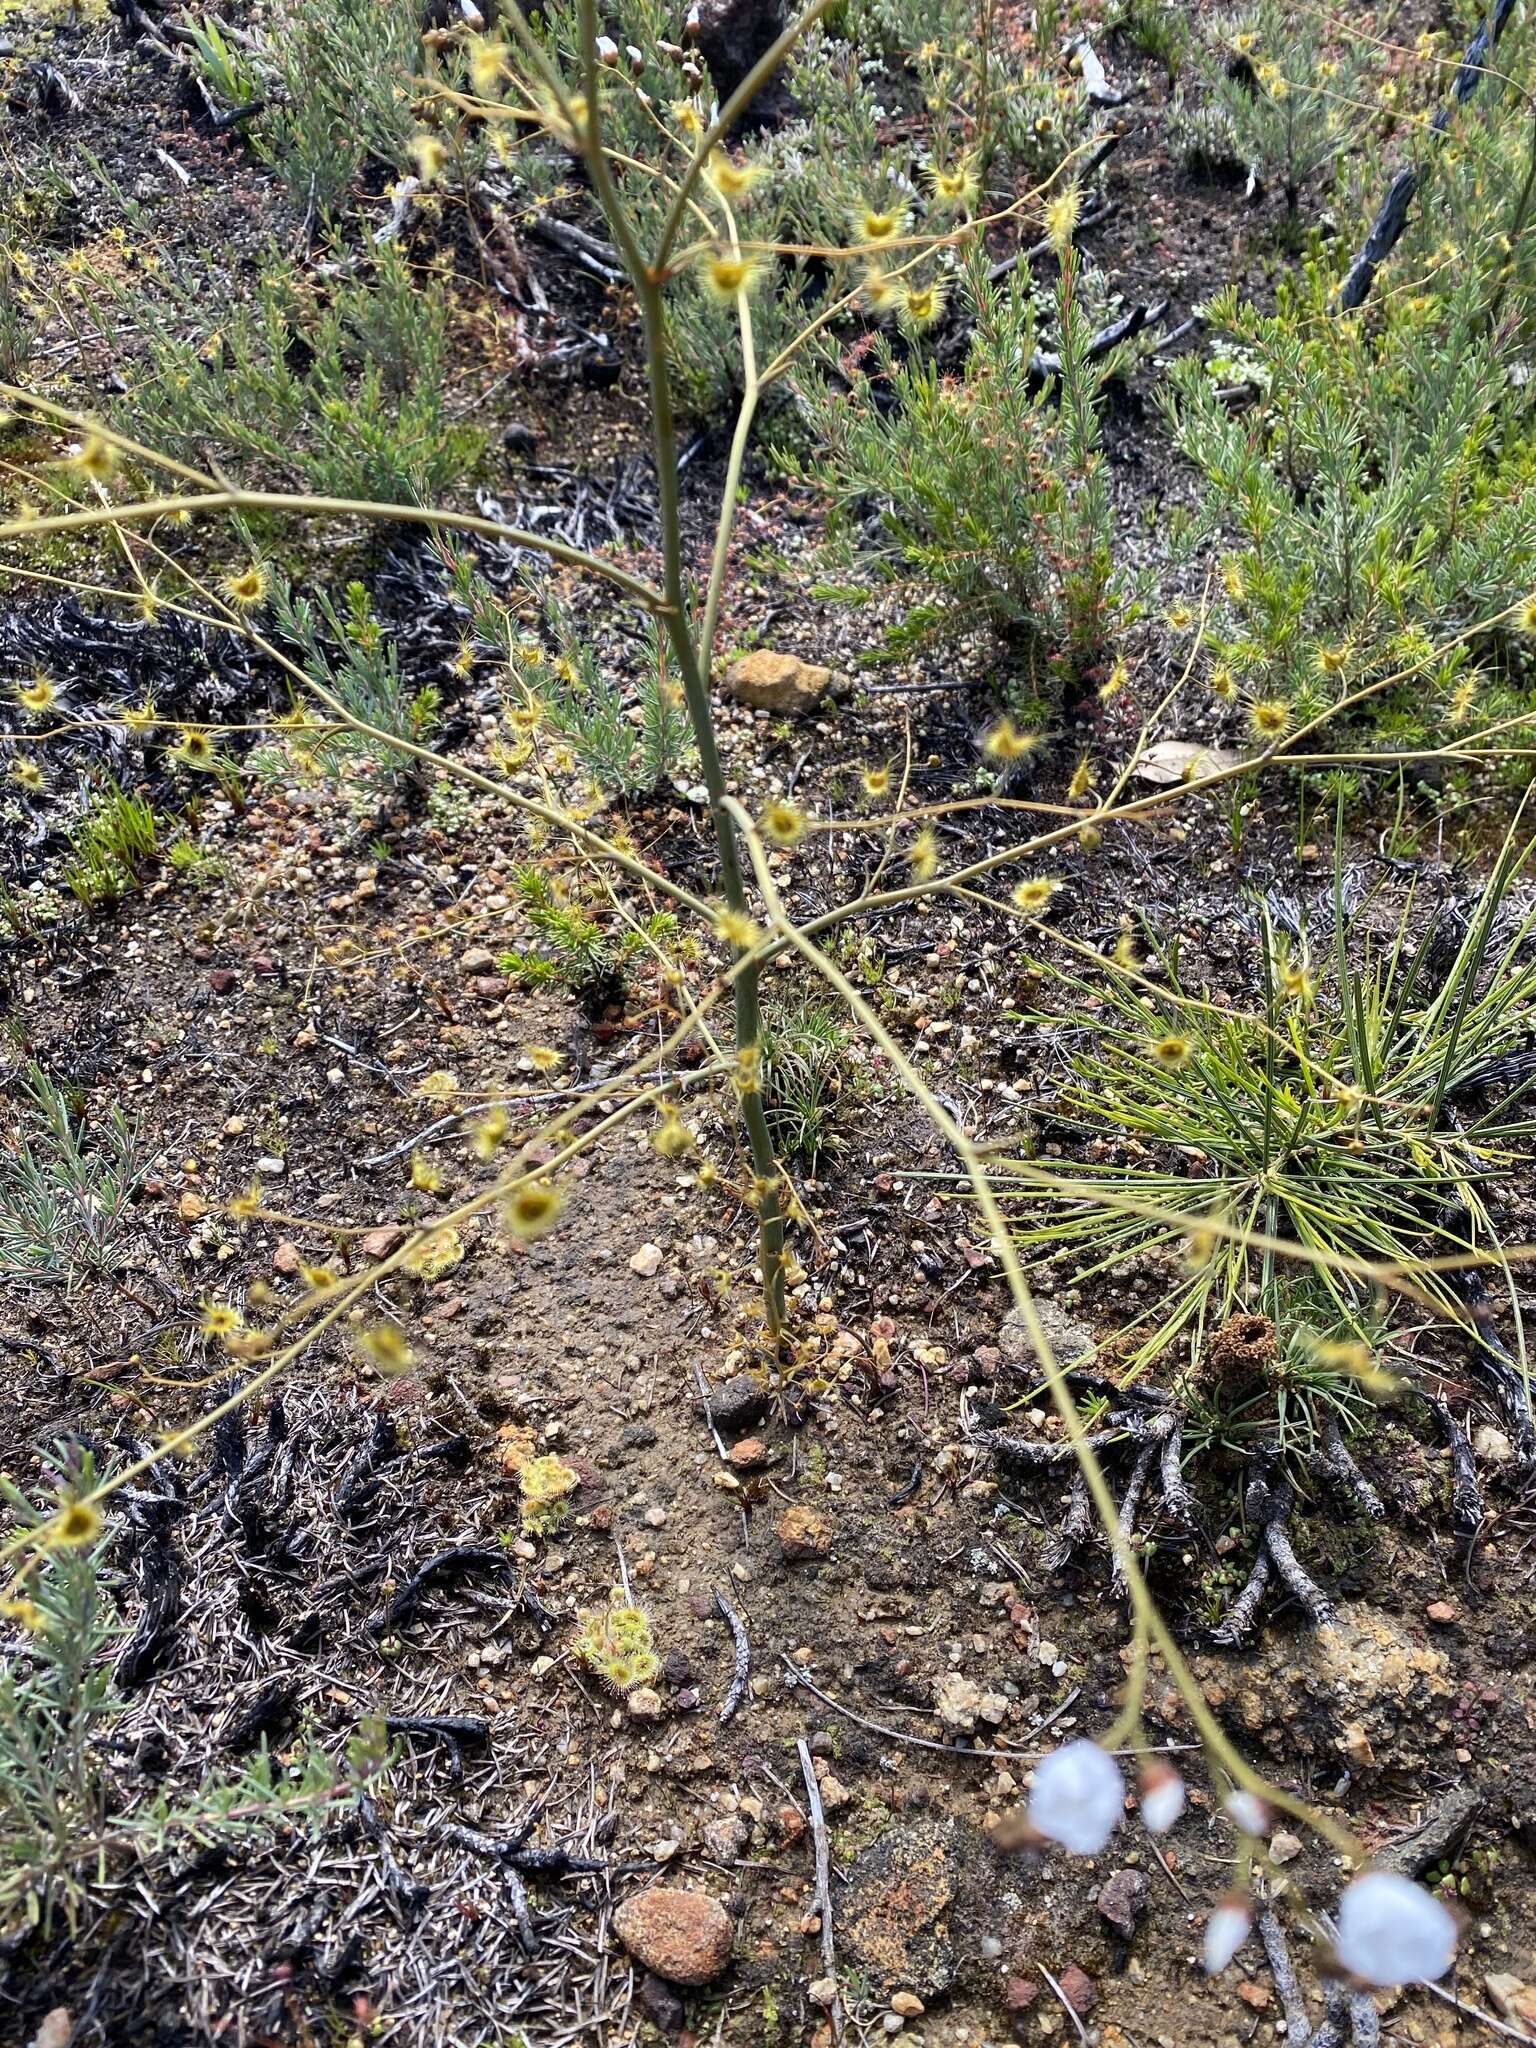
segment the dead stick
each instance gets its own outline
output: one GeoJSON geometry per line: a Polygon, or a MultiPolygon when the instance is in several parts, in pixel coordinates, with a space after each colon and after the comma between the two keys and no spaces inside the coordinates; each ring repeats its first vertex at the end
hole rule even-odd
{"type": "Polygon", "coordinates": [[[798,1738],[797,1748],[807,1795],[815,1858],[815,1907],[820,1917],[820,1940],[823,1974],[833,1985],[830,2013],[835,2040],[841,2042],[843,2035],[843,2018],[840,1994],[836,1984],[835,1955],[830,1884],[830,1856],[823,1804],[808,1745],[804,1738],[798,1738]]]}
{"type": "Polygon", "coordinates": [[[1290,1957],[1282,1925],[1271,1908],[1263,1908],[1257,1916],[1257,1926],[1286,2017],[1286,2037],[1289,2048],[1299,2048],[1311,2038],[1311,2024],[1290,1957]]]}
{"type": "MultiPolygon", "coordinates": [[[[1146,1482],[1159,1447],[1155,1441],[1148,1440],[1138,1454],[1120,1509],[1119,1531],[1125,1545],[1129,1546],[1134,1541],[1134,1528],[1146,1482]]],[[[1111,1591],[1117,1597],[1124,1597],[1127,1590],[1120,1549],[1117,1545],[1113,1565],[1111,1591]]]]}
{"type": "Polygon", "coordinates": [[[718,1716],[719,1724],[723,1726],[733,1717],[746,1692],[750,1669],[750,1642],[745,1627],[736,1611],[717,1588],[713,1590],[716,1608],[730,1630],[734,1649],[734,1672],[732,1681],[718,1716]]]}

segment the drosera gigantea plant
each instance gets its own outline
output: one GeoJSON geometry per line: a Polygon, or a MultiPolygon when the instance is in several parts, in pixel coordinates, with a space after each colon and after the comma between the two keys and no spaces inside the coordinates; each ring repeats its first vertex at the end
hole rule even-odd
{"type": "MultiPolygon", "coordinates": [[[[884,901],[905,901],[938,889],[956,889],[1031,850],[1038,852],[1081,829],[1079,820],[1039,833],[1022,847],[987,856],[948,877],[933,876],[880,892],[798,929],[785,917],[753,823],[732,799],[726,798],[727,817],[748,848],[772,928],[752,948],[756,964],[786,945],[811,961],[876,1038],[898,1075],[960,1154],[980,1198],[992,1204],[989,1220],[1015,1300],[1028,1320],[1035,1314],[981,1158],[927,1089],[869,1005],[812,943],[811,932],[838,926],[846,916],[884,901]]],[[[1360,1856],[1346,1830],[1333,1818],[1264,1783],[1233,1750],[1190,1675],[1150,1595],[1134,1552],[1117,1529],[1106,1481],[1084,1443],[1081,1421],[1036,1318],[1033,1339],[1112,1545],[1122,1563],[1136,1629],[1126,1728],[1134,1734],[1150,1657],[1155,1648],[1188,1704],[1218,1784],[1231,1785],[1318,1828],[1349,1856],[1360,1856]]],[[[553,1221],[559,1206],[548,1195],[563,1162],[645,1105],[665,1103],[673,1094],[671,1088],[641,1089],[572,1143],[531,1168],[519,1162],[497,1187],[433,1224],[432,1235],[500,1201],[509,1215],[523,1214],[533,1235],[553,1221]]],[[[264,1387],[324,1328],[360,1301],[361,1286],[328,1280],[302,1308],[313,1320],[282,1348],[273,1348],[293,1318],[283,1318],[279,1329],[234,1337],[244,1356],[267,1361],[240,1393],[169,1441],[190,1441],[228,1409],[264,1387]]],[[[410,1345],[401,1330],[374,1324],[359,1335],[381,1370],[404,1370],[410,1361],[410,1345]]],[[[1169,793],[1121,802],[1128,766],[1099,807],[1098,815],[1140,816],[1173,800],[1169,793]]],[[[596,1087],[564,1115],[564,1123],[590,1113],[595,1098],[610,1098],[631,1076],[596,1087]]],[[[696,1004],[658,1052],[659,1057],[696,1027],[700,1011],[696,1004]]],[[[366,1277],[375,1281],[408,1262],[414,1247],[408,1246],[366,1277]]],[[[700,1079],[717,1078],[731,1071],[730,1060],[720,1059],[700,1079]]],[[[573,826],[574,835],[588,846],[604,844],[585,827],[573,826]]],[[[1192,787],[1220,786],[1228,770],[1204,777],[1192,787]]],[[[706,1007],[727,992],[728,976],[706,997],[706,1007]]],[[[611,846],[605,851],[622,866],[637,865],[611,846]]],[[[13,1556],[26,1545],[11,1543],[7,1549],[13,1556]]],[[[651,1063],[638,1061],[633,1079],[651,1063]]],[[[483,783],[477,771],[461,771],[483,783]]],[[[255,1201],[244,1214],[259,1213],[255,1201]]]]}
{"type": "MultiPolygon", "coordinates": [[[[874,891],[798,926],[787,916],[754,822],[725,789],[709,713],[709,668],[741,463],[762,378],[783,371],[777,360],[753,376],[733,440],[727,492],[701,618],[689,605],[680,550],[674,417],[667,375],[663,298],[676,246],[710,151],[788,46],[784,37],[705,130],[648,253],[613,198],[601,136],[600,86],[603,61],[589,7],[581,93],[552,77],[543,114],[584,158],[632,277],[644,316],[661,490],[664,578],[658,590],[608,560],[506,528],[501,522],[441,508],[394,506],[240,491],[185,464],[167,464],[179,488],[171,495],[35,516],[0,528],[0,539],[113,524],[130,526],[183,508],[202,513],[264,509],[302,514],[399,518],[445,531],[476,532],[532,548],[609,580],[660,619],[682,681],[717,835],[724,902],[714,906],[667,880],[603,836],[407,739],[394,744],[510,801],[515,809],[566,829],[583,849],[713,922],[730,949],[728,964],[663,1041],[625,1073],[593,1085],[544,1129],[550,1155],[532,1159],[527,1141],[498,1183],[432,1224],[432,1236],[497,1206],[512,1234],[532,1238],[559,1221],[559,1169],[640,1111],[670,1103],[682,1081],[646,1086],[644,1076],[726,995],[737,1004],[736,1051],[710,1060],[687,1084],[732,1081],[739,1091],[756,1175],[768,1332],[776,1344],[783,1333],[782,1230],[777,1172],[761,1100],[758,978],[765,961],[789,948],[821,975],[879,1046],[903,1085],[961,1158],[983,1211],[1013,1299],[1029,1327],[1065,1428],[1124,1576],[1133,1619],[1131,1682],[1121,1726],[1106,1743],[1140,1735],[1140,1705],[1154,1651],[1188,1706],[1216,1783],[1304,1820],[1352,1858],[1361,1852],[1337,1819],[1264,1782],[1236,1753],[1195,1682],[1151,1594],[1036,1313],[983,1157],[927,1086],[868,1002],[815,943],[816,934],[879,906],[962,888],[1026,853],[1042,854],[1096,819],[1140,817],[1187,792],[1124,800],[1129,767],[1095,808],[942,878],[932,865],[909,883],[874,891]],[[743,858],[749,860],[768,928],[758,926],[743,858]],[[579,1118],[589,1123],[580,1135],[556,1144],[579,1118]]],[[[241,1390],[96,1490],[103,1499],[169,1447],[188,1442],[270,1382],[322,1331],[359,1314],[358,1340],[381,1371],[408,1365],[410,1344],[402,1329],[367,1316],[362,1297],[415,1256],[416,1239],[361,1277],[324,1277],[270,1328],[227,1334],[232,1352],[258,1366],[241,1390]]],[[[106,445],[153,469],[154,452],[115,436],[106,445]]],[[[36,1539],[19,1535],[0,1547],[0,1555],[15,1559],[36,1548],[36,1539]]],[[[347,717],[332,693],[310,680],[315,695],[335,716],[347,717]]],[[[1218,787],[1226,770],[1195,779],[1191,789],[1218,787]]],[[[737,289],[741,318],[751,323],[747,292],[737,289]]],[[[257,1195],[239,1213],[267,1216],[257,1195]]],[[[61,422],[68,418],[42,404],[37,413],[61,422]]],[[[1258,762],[1278,757],[1279,735],[1258,762]]],[[[718,234],[701,246],[719,252],[718,234]]]]}

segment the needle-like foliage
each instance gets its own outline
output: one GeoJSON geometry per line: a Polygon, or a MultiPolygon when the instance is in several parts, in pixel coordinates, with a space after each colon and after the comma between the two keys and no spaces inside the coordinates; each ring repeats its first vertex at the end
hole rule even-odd
{"type": "Polygon", "coordinates": [[[66,1095],[39,1067],[29,1066],[19,1077],[20,1119],[9,1150],[0,1154],[0,1279],[38,1284],[68,1284],[84,1272],[110,1269],[123,1245],[130,1205],[145,1167],[136,1129],[118,1111],[88,1131],[66,1095]]]}
{"type": "Polygon", "coordinates": [[[1132,1255],[1156,1254],[1167,1279],[1135,1322],[1131,1365],[1144,1370],[1185,1340],[1197,1357],[1227,1317],[1275,1300],[1277,1283],[1312,1266],[1310,1317],[1327,1341],[1371,1348],[1380,1338],[1381,1289],[1362,1268],[1382,1265],[1411,1277],[1410,1316],[1453,1329],[1484,1366],[1524,1443],[1532,1440],[1520,1308],[1500,1244],[1500,1196],[1514,1174],[1528,1170],[1536,1077],[1535,908],[1516,915],[1512,894],[1524,860],[1507,849],[1489,885],[1465,917],[1428,919],[1411,895],[1399,917],[1374,934],[1370,901],[1352,911],[1343,875],[1336,877],[1331,945],[1314,958],[1307,926],[1284,906],[1264,906],[1258,918],[1262,1002],[1256,1013],[1233,1012],[1182,990],[1176,949],[1167,948],[1142,971],[1118,971],[1101,981],[1066,977],[1099,1011],[1090,1035],[1073,1037],[1053,1118],[1068,1156],[1061,1162],[1018,1161],[1012,1171],[1027,1195],[1017,1241],[1039,1255],[1081,1254],[1080,1283],[1110,1274],[1132,1255]],[[1505,1299],[1497,1309],[1482,1282],[1483,1266],[1454,1263],[1488,1261],[1505,1299]]]}

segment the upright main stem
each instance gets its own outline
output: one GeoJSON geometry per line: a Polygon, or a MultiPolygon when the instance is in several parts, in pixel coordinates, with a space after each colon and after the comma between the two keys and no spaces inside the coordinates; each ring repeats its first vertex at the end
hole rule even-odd
{"type": "MultiPolygon", "coordinates": [[[[642,286],[658,477],[663,555],[663,589],[669,607],[663,619],[681,679],[716,834],[724,899],[733,912],[751,914],[737,832],[726,807],[728,792],[716,742],[710,687],[712,636],[696,646],[689,625],[683,579],[675,431],[660,288],[648,280],[642,286]]],[[[741,1065],[738,1090],[753,1165],[767,1334],[776,1347],[785,1321],[784,1232],[779,1169],[761,1092],[762,1028],[759,967],[755,962],[739,972],[734,989],[736,1046],[741,1065]]]]}
{"type": "MultiPolygon", "coordinates": [[[[587,158],[597,195],[636,292],[644,327],[658,489],[663,566],[664,626],[682,686],[715,831],[724,901],[733,913],[752,916],[737,831],[728,811],[728,793],[715,735],[710,687],[714,608],[708,607],[708,626],[697,642],[691,629],[683,563],[676,434],[663,298],[664,268],[649,262],[638,244],[603,150],[599,111],[600,71],[596,54],[596,21],[593,0],[582,0],[588,135],[587,158]]],[[[779,1166],[767,1120],[760,1083],[763,1043],[759,966],[754,962],[738,972],[734,989],[739,1101],[752,1161],[767,1339],[776,1351],[785,1324],[784,1225],[779,1166]]]]}

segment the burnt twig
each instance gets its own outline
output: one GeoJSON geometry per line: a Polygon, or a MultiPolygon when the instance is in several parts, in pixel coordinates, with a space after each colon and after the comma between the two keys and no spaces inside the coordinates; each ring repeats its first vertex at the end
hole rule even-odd
{"type": "Polygon", "coordinates": [[[1332,1602],[1301,1563],[1292,1545],[1281,1515],[1265,1528],[1263,1540],[1275,1567],[1283,1581],[1302,1602],[1315,1625],[1323,1626],[1332,1621],[1334,1614],[1332,1602]]]}
{"type": "Polygon", "coordinates": [[[1053,1573],[1059,1571],[1068,1563],[1075,1552],[1091,1536],[1093,1525],[1092,1505],[1085,1474],[1079,1468],[1074,1474],[1066,1513],[1059,1531],[1046,1550],[1044,1561],[1046,1571],[1053,1573]]]}
{"type": "MultiPolygon", "coordinates": [[[[1360,250],[1342,284],[1334,308],[1337,312],[1359,309],[1370,292],[1377,270],[1401,238],[1422,173],[1419,165],[1406,165],[1396,173],[1360,250]]],[[[1453,79],[1451,100],[1437,111],[1429,127],[1430,142],[1438,140],[1448,128],[1454,108],[1466,102],[1476,90],[1514,8],[1515,0],[1497,0],[1490,20],[1485,18],[1466,49],[1453,79]]]]}
{"type": "Polygon", "coordinates": [[[835,1987],[835,1953],[830,1886],[830,1854],[824,1810],[809,1748],[804,1738],[799,1738],[796,1745],[809,1805],[815,1864],[815,1884],[813,1906],[820,1919],[820,1944],[823,1976],[834,1983],[830,2014],[835,2039],[841,2041],[843,2033],[842,1995],[835,1987]]]}
{"type": "Polygon", "coordinates": [[[423,1593],[428,1587],[467,1573],[484,1572],[503,1579],[511,1577],[510,1563],[502,1552],[471,1544],[456,1544],[431,1557],[400,1587],[385,1607],[370,1618],[367,1625],[370,1633],[377,1635],[392,1627],[408,1624],[416,1616],[423,1593]]]}
{"type": "Polygon", "coordinates": [[[1477,1537],[1487,1513],[1478,1481],[1476,1466],[1468,1437],[1444,1401],[1421,1390],[1422,1398],[1435,1414],[1447,1438],[1451,1458],[1453,1527],[1460,1538],[1469,1544],[1477,1537]]]}
{"type": "Polygon", "coordinates": [[[1384,1517],[1385,1507],[1377,1491],[1364,1476],[1343,1442],[1337,1420],[1331,1416],[1324,1422],[1322,1443],[1309,1460],[1314,1470],[1333,1479],[1352,1495],[1368,1517],[1377,1521],[1384,1517]]]}
{"type": "Polygon", "coordinates": [[[1432,1866],[1457,1854],[1482,1804],[1483,1796],[1478,1786],[1463,1784],[1452,1787],[1410,1835],[1381,1852],[1374,1860],[1376,1866],[1416,1880],[1432,1866]]]}
{"type": "Polygon", "coordinates": [[[714,1597],[717,1610],[729,1628],[734,1645],[734,1669],[732,1681],[717,1717],[722,1727],[732,1719],[746,1693],[750,1668],[750,1645],[747,1632],[738,1614],[719,1590],[715,1588],[714,1597]]]}
{"type": "Polygon", "coordinates": [[[612,247],[578,227],[541,214],[534,214],[525,224],[525,231],[568,257],[589,274],[607,284],[619,283],[624,277],[622,259],[612,247]]]}
{"type": "Polygon", "coordinates": [[[557,1847],[530,1848],[527,1841],[542,1812],[535,1807],[510,1837],[494,1837],[459,1823],[449,1823],[442,1831],[445,1838],[493,1862],[502,1880],[525,1953],[534,1955],[539,1943],[522,1874],[558,1879],[573,1875],[603,1874],[611,1867],[605,1859],[579,1856],[557,1847]]]}
{"type": "Polygon", "coordinates": [[[1322,1626],[1333,1619],[1333,1604],[1302,1564],[1293,1547],[1286,1526],[1295,1501],[1294,1489],[1286,1478],[1275,1471],[1270,1448],[1258,1451],[1245,1494],[1245,1511],[1260,1527],[1259,1547],[1250,1579],[1213,1634],[1213,1641],[1228,1647],[1239,1643],[1252,1625],[1272,1574],[1277,1575],[1306,1608],[1315,1625],[1322,1626]]]}
{"type": "Polygon", "coordinates": [[[1248,1581],[1232,1603],[1220,1624],[1212,1632],[1212,1642],[1224,1646],[1235,1646],[1241,1642],[1253,1625],[1271,1576],[1271,1567],[1268,1551],[1262,1539],[1248,1581]]]}
{"type": "Polygon", "coordinates": [[[886,1506],[890,1508],[899,1506],[915,1496],[921,1484],[924,1471],[923,1459],[919,1458],[908,1481],[893,1494],[887,1497],[886,1506]]]}
{"type": "Polygon", "coordinates": [[[386,1731],[390,1734],[406,1734],[449,1741],[457,1744],[478,1745],[487,1742],[490,1736],[490,1724],[480,1716],[442,1715],[392,1715],[385,1718],[386,1731]]]}
{"type": "Polygon", "coordinates": [[[380,1489],[377,1475],[381,1467],[399,1455],[401,1449],[397,1427],[392,1417],[384,1412],[375,1416],[370,1434],[345,1473],[335,1498],[336,1511],[343,1520],[354,1525],[362,1520],[378,1498],[380,1489]]]}
{"type": "Polygon", "coordinates": [[[388,1833],[371,1794],[365,1791],[358,1795],[358,1814],[364,1830],[377,1847],[387,1886],[397,1899],[407,1920],[415,1919],[431,1896],[430,1887],[423,1881],[412,1877],[400,1864],[394,1854],[388,1838],[388,1833]]]}
{"type": "Polygon", "coordinates": [[[1197,1505],[1193,1494],[1183,1476],[1181,1432],[1176,1422],[1163,1440],[1160,1452],[1160,1481],[1165,1503],[1171,1518],[1180,1528],[1193,1528],[1198,1518],[1197,1505]]]}
{"type": "MultiPolygon", "coordinates": [[[[1129,1546],[1133,1540],[1135,1523],[1148,1476],[1161,1445],[1154,1439],[1149,1439],[1142,1447],[1137,1457],[1120,1507],[1118,1526],[1123,1545],[1129,1546]]],[[[1117,1546],[1113,1559],[1111,1590],[1116,1597],[1124,1597],[1127,1591],[1127,1582],[1122,1562],[1121,1549],[1117,1546]]]]}
{"type": "MultiPolygon", "coordinates": [[[[1036,1470],[1066,1463],[1074,1459],[1076,1452],[1070,1439],[1042,1440],[1027,1439],[999,1431],[983,1433],[979,1439],[1000,1460],[1027,1470],[1036,1470]]],[[[1116,1429],[1092,1433],[1085,1440],[1086,1448],[1096,1453],[1115,1442],[1120,1434],[1116,1429]]]]}
{"type": "Polygon", "coordinates": [[[1272,1907],[1263,1907],[1257,1913],[1257,1927],[1281,2001],[1286,2020],[1286,2037],[1288,2048],[1299,2048],[1311,2038],[1312,2030],[1306,2007],[1290,1957],[1283,1929],[1272,1907]]]}
{"type": "MultiPolygon", "coordinates": [[[[1169,302],[1165,299],[1150,304],[1140,303],[1099,330],[1092,336],[1084,351],[1084,361],[1097,361],[1150,326],[1156,325],[1167,313],[1169,302]]],[[[1060,375],[1062,365],[1060,354],[1050,351],[1034,351],[1030,363],[1030,375],[1042,379],[1060,375]]]]}

